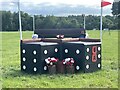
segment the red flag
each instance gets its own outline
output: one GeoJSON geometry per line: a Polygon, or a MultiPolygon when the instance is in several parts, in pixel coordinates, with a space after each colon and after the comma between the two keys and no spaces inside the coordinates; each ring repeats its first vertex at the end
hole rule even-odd
{"type": "Polygon", "coordinates": [[[103,7],[111,4],[112,3],[102,0],[101,5],[101,7],[103,7]]]}

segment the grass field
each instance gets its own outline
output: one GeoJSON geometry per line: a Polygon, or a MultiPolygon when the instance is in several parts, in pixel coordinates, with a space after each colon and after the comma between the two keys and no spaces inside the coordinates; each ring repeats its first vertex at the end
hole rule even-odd
{"type": "MultiPolygon", "coordinates": [[[[0,52],[2,51],[2,82],[3,82],[2,87],[5,88],[118,88],[118,31],[111,31],[110,36],[108,31],[103,31],[103,35],[102,52],[102,70],[92,73],[80,73],[69,75],[70,74],[60,75],[61,74],[53,75],[38,75],[40,74],[34,75],[23,73],[20,70],[20,47],[19,36],[19,32],[3,32],[2,35],[2,50],[1,49],[0,52]]],[[[90,37],[95,38],[99,38],[99,31],[88,31],[90,37]]],[[[32,32],[25,31],[27,32],[23,32],[23,37],[26,38],[31,38],[32,32]]]]}

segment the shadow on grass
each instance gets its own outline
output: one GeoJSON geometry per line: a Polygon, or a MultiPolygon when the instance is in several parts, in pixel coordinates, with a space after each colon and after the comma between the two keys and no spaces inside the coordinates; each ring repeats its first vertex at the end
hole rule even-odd
{"type": "Polygon", "coordinates": [[[88,78],[85,76],[89,75],[90,75],[90,76],[94,74],[94,75],[98,75],[105,70],[99,70],[95,72],[91,73],[85,73],[82,71],[72,74],[52,74],[54,75],[48,74],[41,74],[37,73],[39,74],[35,74],[27,73],[22,71],[18,68],[16,69],[12,68],[7,70],[3,73],[2,78],[3,76],[3,81],[4,79],[15,78],[13,79],[18,78],[22,78],[22,79],[26,77],[26,78],[30,79],[28,78],[34,79],[35,79],[35,80],[39,78],[39,79],[42,78],[54,79],[59,78],[65,78],[66,77],[73,78],[78,76],[84,78],[88,78]]]}
{"type": "Polygon", "coordinates": [[[8,71],[4,73],[3,72],[3,76],[2,74],[3,78],[12,77],[16,77],[27,76],[29,74],[19,71],[21,70],[10,70],[12,71],[8,71]]]}
{"type": "MultiPolygon", "coordinates": [[[[7,78],[12,77],[16,78],[14,77],[26,77],[39,76],[39,77],[46,76],[50,77],[52,80],[52,76],[59,77],[74,77],[74,75],[79,75],[82,74],[82,75],[86,74],[81,71],[73,74],[51,74],[53,75],[49,74],[38,74],[40,73],[35,74],[27,73],[20,70],[19,70],[11,69],[13,70],[9,70],[3,73],[2,77],[7,79],[7,78]]],[[[89,74],[89,73],[88,72],[88,74],[89,74]]]]}
{"type": "MultiPolygon", "coordinates": [[[[13,70],[15,71],[10,71],[3,74],[2,77],[8,79],[6,78],[10,78],[11,76],[11,78],[20,77],[31,77],[29,78],[33,77],[37,77],[36,76],[40,78],[41,77],[47,77],[51,79],[55,79],[52,77],[59,77],[57,78],[62,77],[68,77],[73,78],[74,76],[78,76],[79,75],[84,76],[85,74],[85,76],[89,74],[90,75],[94,73],[86,73],[80,72],[72,74],[51,74],[53,75],[49,74],[34,74],[26,73],[20,70],[13,70]]],[[[95,72],[98,73],[99,73],[99,71],[95,72]]]]}

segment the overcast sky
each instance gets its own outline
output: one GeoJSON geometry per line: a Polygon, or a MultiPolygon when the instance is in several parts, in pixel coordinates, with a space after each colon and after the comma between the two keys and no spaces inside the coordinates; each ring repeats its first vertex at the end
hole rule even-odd
{"type": "MultiPolygon", "coordinates": [[[[66,15],[70,15],[87,14],[96,15],[100,15],[100,10],[101,0],[29,0],[31,1],[25,0],[20,0],[21,10],[26,12],[30,14],[34,14],[51,15],[57,15],[61,16],[66,15]]],[[[6,10],[15,11],[19,10],[17,8],[17,1],[19,0],[0,0],[1,6],[0,10],[6,10]]],[[[103,8],[103,14],[111,15],[111,12],[112,4],[103,8]]],[[[105,0],[112,3],[113,3],[114,0],[105,0]]]]}

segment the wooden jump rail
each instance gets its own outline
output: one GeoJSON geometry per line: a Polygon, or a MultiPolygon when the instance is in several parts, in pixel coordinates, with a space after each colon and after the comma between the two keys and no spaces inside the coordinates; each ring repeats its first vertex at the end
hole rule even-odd
{"type": "Polygon", "coordinates": [[[100,39],[96,39],[82,38],[65,38],[61,39],[53,38],[41,38],[37,39],[26,39],[22,40],[23,43],[34,42],[42,42],[40,41],[45,42],[58,42],[56,43],[69,42],[79,41],[86,42],[100,42],[100,39]]]}
{"type": "Polygon", "coordinates": [[[41,40],[41,38],[37,39],[24,39],[23,38],[22,43],[35,42],[40,42],[41,40]]]}

